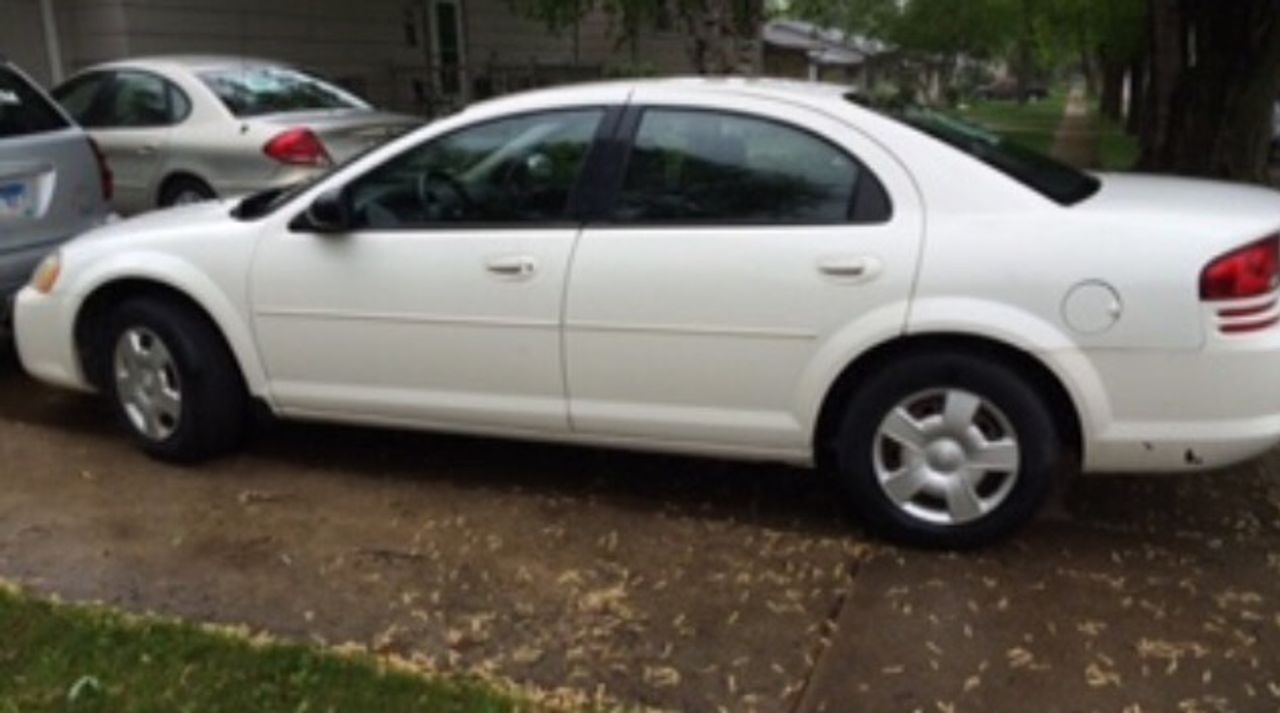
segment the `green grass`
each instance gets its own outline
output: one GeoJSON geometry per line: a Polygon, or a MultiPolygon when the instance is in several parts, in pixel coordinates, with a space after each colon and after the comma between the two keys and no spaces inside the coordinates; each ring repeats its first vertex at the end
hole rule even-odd
{"type": "Polygon", "coordinates": [[[535,706],[471,681],[438,680],[387,668],[371,657],[333,655],[298,645],[260,644],[174,622],[122,616],[99,608],[50,604],[0,589],[0,713],[58,712],[63,713],[216,713],[321,713],[422,711],[432,713],[498,713],[539,710],[535,706]]]}
{"type": "Polygon", "coordinates": [[[973,100],[947,113],[956,117],[981,126],[1009,140],[1047,154],[1052,150],[1058,128],[1061,123],[1066,104],[1066,92],[1054,91],[1046,100],[1022,104],[1012,101],[987,101],[973,100]]]}
{"type": "Polygon", "coordinates": [[[1098,148],[1100,168],[1106,171],[1131,171],[1137,163],[1140,153],[1140,146],[1137,138],[1127,134],[1122,125],[1097,113],[1095,106],[1094,120],[1099,132],[1099,143],[1098,148]]]}

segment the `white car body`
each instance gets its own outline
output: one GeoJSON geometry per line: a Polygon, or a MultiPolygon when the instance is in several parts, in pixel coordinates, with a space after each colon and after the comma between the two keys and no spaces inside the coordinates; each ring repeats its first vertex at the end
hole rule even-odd
{"type": "Polygon", "coordinates": [[[150,281],[181,291],[208,313],[230,346],[250,393],[281,416],[597,444],[812,465],[823,408],[842,374],[868,355],[913,340],[972,340],[1022,355],[1056,380],[1078,425],[1081,466],[1088,472],[1172,472],[1220,466],[1257,456],[1280,439],[1280,328],[1225,333],[1222,326],[1277,317],[1277,292],[1236,302],[1206,303],[1197,290],[1200,274],[1214,258],[1280,231],[1280,193],[1258,188],[1167,178],[1107,175],[1097,195],[1068,208],[914,129],[846,101],[840,88],[773,82],[677,80],[582,86],[515,96],[481,104],[385,145],[305,190],[282,209],[254,222],[233,220],[224,201],[149,215],[96,230],[63,248],[60,281],[48,295],[28,287],[16,300],[16,328],[21,361],[35,377],[62,386],[91,391],[76,343],[76,319],[89,297],[121,281],[150,281]],[[728,110],[762,116],[822,135],[852,153],[879,176],[893,201],[893,219],[873,226],[622,227],[586,224],[528,230],[449,230],[333,237],[290,232],[289,224],[326,190],[346,183],[407,148],[478,121],[537,109],[603,105],[655,105],[728,110]],[[527,267],[514,276],[485,268],[512,261],[527,267]]]}
{"type": "MultiPolygon", "coordinates": [[[[102,148],[115,176],[116,189],[113,206],[126,216],[161,206],[169,183],[180,178],[193,179],[209,187],[215,197],[232,197],[292,184],[324,172],[329,160],[313,165],[282,162],[267,155],[263,148],[274,138],[292,129],[311,130],[323,144],[329,159],[339,163],[375,144],[422,124],[420,119],[377,110],[362,100],[332,85],[324,85],[352,106],[341,110],[300,110],[239,117],[233,114],[199,75],[206,72],[270,70],[297,72],[283,65],[259,60],[212,56],[167,56],[106,62],[81,71],[53,90],[60,102],[76,83],[93,78],[126,74],[161,78],[188,108],[169,121],[145,126],[116,126],[95,118],[87,109],[76,116],[102,148]]],[[[110,96],[98,96],[96,105],[112,102],[110,96]]],[[[97,93],[110,95],[111,88],[97,93]]]]}

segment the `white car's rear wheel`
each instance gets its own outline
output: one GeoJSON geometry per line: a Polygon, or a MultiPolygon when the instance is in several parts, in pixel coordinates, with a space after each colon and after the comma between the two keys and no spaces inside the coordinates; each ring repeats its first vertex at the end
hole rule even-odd
{"type": "Polygon", "coordinates": [[[910,355],[887,364],[851,396],[834,448],[837,472],[859,516],[880,535],[908,544],[933,547],[967,547],[983,545],[1007,535],[1030,519],[1045,501],[1062,466],[1064,454],[1061,435],[1045,399],[1018,370],[994,360],[962,352],[910,355]]]}

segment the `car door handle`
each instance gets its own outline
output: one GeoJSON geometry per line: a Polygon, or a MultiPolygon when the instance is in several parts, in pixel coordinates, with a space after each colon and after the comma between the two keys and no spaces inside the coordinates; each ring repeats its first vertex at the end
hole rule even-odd
{"type": "Polygon", "coordinates": [[[150,155],[155,153],[157,149],[157,146],[153,144],[148,144],[140,146],[136,150],[136,154],[144,156],[150,155]]]}
{"type": "Polygon", "coordinates": [[[865,281],[873,279],[880,274],[883,265],[879,259],[871,257],[837,257],[820,260],[818,264],[818,271],[826,276],[843,280],[865,281]]]}
{"type": "Polygon", "coordinates": [[[537,268],[537,262],[532,256],[506,256],[491,258],[485,261],[486,270],[494,274],[509,277],[527,277],[533,275],[537,268]]]}

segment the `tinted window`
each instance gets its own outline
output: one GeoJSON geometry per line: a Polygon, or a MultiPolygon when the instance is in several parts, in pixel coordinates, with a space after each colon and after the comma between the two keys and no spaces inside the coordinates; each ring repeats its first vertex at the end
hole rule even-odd
{"type": "Polygon", "coordinates": [[[293,111],[368,108],[367,104],[349,93],[333,85],[289,68],[265,66],[244,66],[198,73],[200,78],[236,117],[246,117],[293,111]]]}
{"type": "Polygon", "coordinates": [[[874,220],[886,219],[887,200],[877,180],[850,155],[815,135],[776,122],[739,115],[702,111],[653,109],[644,111],[627,166],[623,187],[614,211],[614,219],[623,222],[687,222],[825,224],[855,222],[866,217],[858,209],[879,207],[874,220]],[[867,184],[875,200],[858,200],[860,182],[867,184]]]}
{"type": "Polygon", "coordinates": [[[101,118],[94,123],[105,127],[137,128],[167,126],[174,123],[175,115],[171,100],[170,85],[166,80],[154,74],[135,72],[122,72],[117,74],[110,88],[101,118]]]}
{"type": "Polygon", "coordinates": [[[54,89],[53,96],[72,117],[83,126],[94,126],[97,119],[94,115],[94,109],[96,101],[106,81],[110,79],[111,75],[104,73],[93,73],[76,78],[54,89]]]}
{"type": "Polygon", "coordinates": [[[895,117],[908,125],[966,153],[1058,203],[1069,206],[1080,202],[1096,193],[1101,184],[1096,178],[1038,152],[1006,140],[987,130],[932,111],[920,109],[909,109],[897,113],[895,117]]]}
{"type": "Polygon", "coordinates": [[[356,181],[347,192],[358,226],[377,229],[457,223],[504,224],[564,220],[569,198],[604,113],[597,109],[536,114],[495,121],[460,130],[410,150],[356,181]]]}
{"type": "Polygon", "coordinates": [[[47,132],[61,129],[68,126],[67,122],[46,99],[17,74],[0,66],[0,139],[47,132]]]}

